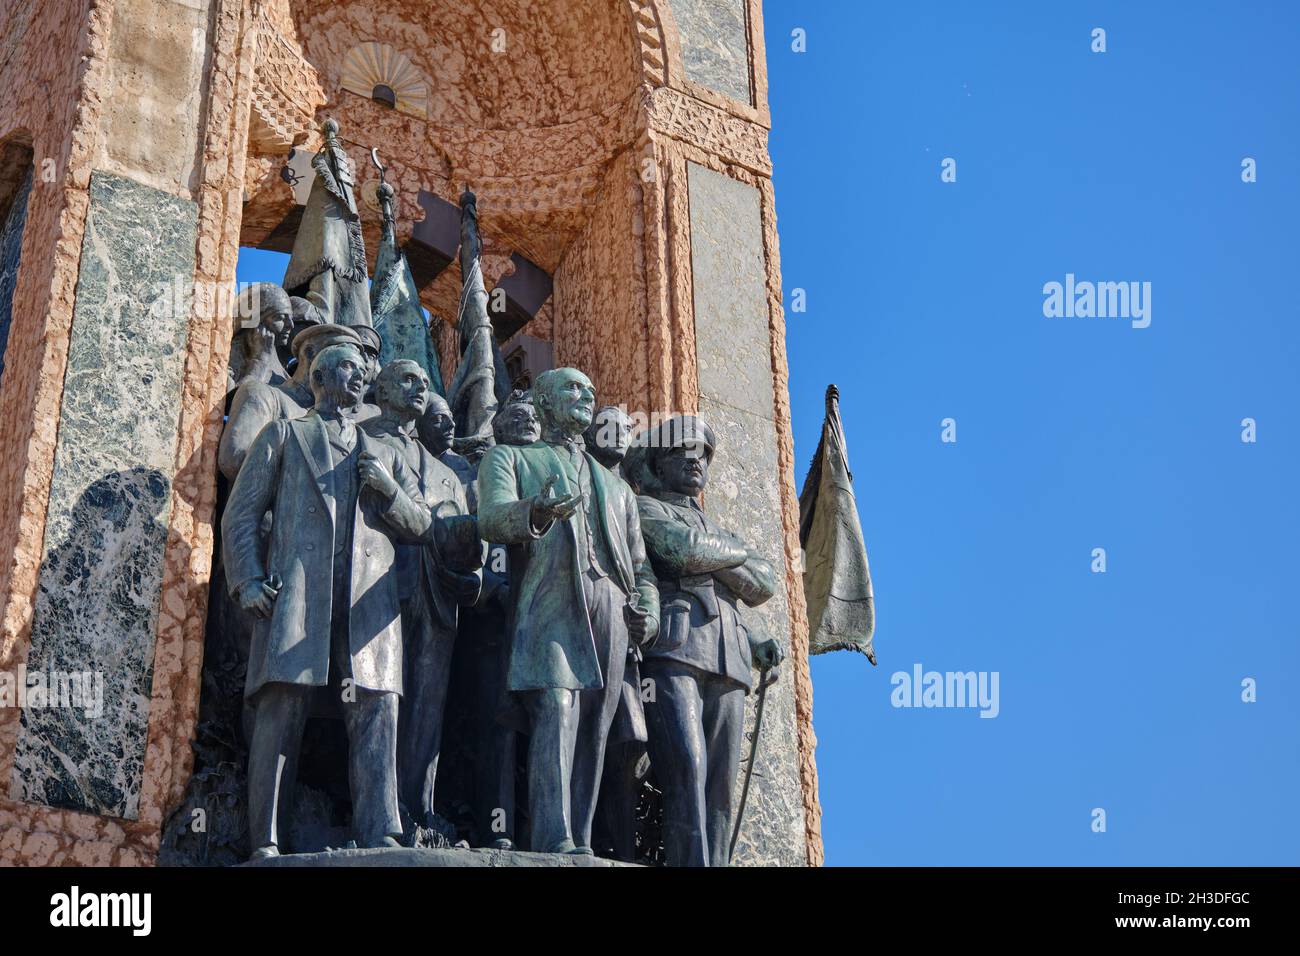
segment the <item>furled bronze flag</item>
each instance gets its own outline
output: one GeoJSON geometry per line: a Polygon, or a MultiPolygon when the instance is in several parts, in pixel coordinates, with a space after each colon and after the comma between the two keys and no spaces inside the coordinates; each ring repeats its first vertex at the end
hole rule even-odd
{"type": "Polygon", "coordinates": [[[328,118],[322,127],[325,142],[312,162],[315,178],[298,227],[290,259],[282,285],[290,295],[302,296],[314,304],[327,322],[351,326],[372,326],[364,240],[354,192],[355,172],[338,135],[338,123],[328,118]]]}
{"type": "Polygon", "coordinates": [[[481,262],[482,240],[479,232],[476,197],[467,189],[461,196],[461,240],[459,252],[462,280],[458,322],[460,349],[460,362],[446,395],[456,423],[455,451],[476,462],[493,443],[492,421],[499,407],[510,394],[511,387],[488,310],[488,295],[485,288],[481,262]]]}
{"type": "Polygon", "coordinates": [[[374,276],[370,289],[372,321],[382,340],[381,363],[386,365],[395,360],[408,359],[417,362],[429,377],[431,389],[441,396],[445,396],[437,348],[430,334],[418,293],[406,256],[399,248],[396,242],[393,187],[381,180],[377,193],[381,206],[382,229],[374,276]]]}
{"type": "Polygon", "coordinates": [[[839,408],[839,392],[833,384],[826,392],[826,413],[820,442],[800,495],[800,541],[804,556],[803,576],[809,622],[810,653],[817,654],[840,649],[858,650],[876,665],[873,641],[875,622],[874,602],[868,559],[856,505],[839,408]]]}

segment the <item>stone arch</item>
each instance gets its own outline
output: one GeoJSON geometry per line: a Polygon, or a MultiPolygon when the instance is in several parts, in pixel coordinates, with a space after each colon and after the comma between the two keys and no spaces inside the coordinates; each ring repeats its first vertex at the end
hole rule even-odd
{"type": "MultiPolygon", "coordinates": [[[[423,304],[446,324],[454,321],[459,285],[455,204],[461,190],[472,187],[479,197],[488,285],[499,283],[508,303],[505,333],[526,322],[549,339],[553,333],[550,288],[563,263],[591,227],[632,233],[643,198],[628,153],[644,151],[644,91],[663,85],[672,73],[659,0],[566,0],[540,5],[523,0],[415,3],[354,0],[323,5],[294,0],[271,0],[259,9],[253,126],[265,115],[277,116],[279,128],[273,137],[250,136],[240,245],[289,251],[301,200],[279,176],[289,148],[315,149],[318,123],[328,114],[338,119],[352,147],[363,196],[374,176],[364,147],[378,145],[397,193],[399,242],[406,243],[423,304]],[[382,62],[398,63],[387,50],[400,56],[400,75],[423,77],[428,91],[424,110],[388,109],[370,96],[382,62]]],[[[647,401],[649,359],[625,354],[604,363],[612,369],[632,361],[637,371],[625,381],[609,384],[622,400],[647,401]]],[[[559,332],[570,348],[560,350],[555,360],[599,363],[588,338],[559,332]]],[[[378,240],[378,215],[362,210],[367,250],[372,256],[378,240]]],[[[624,252],[628,269],[636,269],[644,254],[628,245],[624,252]]],[[[571,279],[594,280],[585,267],[569,269],[571,279]]]]}

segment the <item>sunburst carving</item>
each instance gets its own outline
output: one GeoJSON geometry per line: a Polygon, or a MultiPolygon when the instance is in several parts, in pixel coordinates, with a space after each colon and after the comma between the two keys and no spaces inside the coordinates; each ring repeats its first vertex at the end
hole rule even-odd
{"type": "Polygon", "coordinates": [[[342,88],[367,98],[373,98],[377,85],[389,88],[395,96],[395,109],[421,119],[427,119],[428,85],[424,77],[405,55],[385,44],[369,42],[352,47],[344,61],[340,77],[342,88]]]}

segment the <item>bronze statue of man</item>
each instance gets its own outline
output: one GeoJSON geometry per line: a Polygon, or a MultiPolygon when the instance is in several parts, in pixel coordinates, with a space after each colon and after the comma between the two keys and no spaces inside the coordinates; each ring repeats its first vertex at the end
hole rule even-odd
{"type": "Polygon", "coordinates": [[[382,340],[378,331],[368,325],[352,326],[361,341],[361,350],[365,365],[365,386],[367,393],[362,402],[349,411],[355,422],[360,424],[380,415],[381,409],[375,401],[370,401],[373,397],[373,388],[382,367],[380,359],[382,347],[382,340]]]}
{"type": "MultiPolygon", "coordinates": [[[[242,289],[235,310],[236,329],[232,341],[229,374],[234,390],[227,395],[225,422],[218,449],[219,472],[215,521],[221,521],[231,486],[248,450],[259,431],[271,420],[301,415],[307,410],[285,400],[282,388],[289,378],[281,359],[282,350],[291,338],[297,311],[295,301],[279,286],[272,283],[255,283],[242,289]]],[[[230,596],[223,562],[218,554],[212,565],[208,624],[211,643],[205,646],[215,658],[228,653],[241,663],[246,662],[253,622],[230,596]]],[[[251,708],[243,706],[246,727],[251,708]]],[[[238,703],[238,697],[221,705],[238,703]]]]}
{"type": "Polygon", "coordinates": [[[624,477],[621,468],[630,446],[633,428],[632,419],[622,406],[606,405],[597,410],[584,434],[584,440],[588,451],[604,466],[616,475],[624,477]]]}
{"type": "MultiPolygon", "coordinates": [[[[517,734],[527,729],[527,722],[506,688],[511,640],[508,633],[509,569],[506,545],[489,542],[483,572],[483,590],[477,604],[461,620],[472,656],[473,690],[474,813],[480,844],[502,849],[513,848],[516,832],[515,791],[517,734]]],[[[494,443],[518,446],[531,445],[541,438],[541,429],[530,393],[515,390],[493,417],[494,443]]]]}
{"type": "Polygon", "coordinates": [[[395,540],[419,542],[429,533],[432,516],[401,453],[386,442],[365,436],[344,412],[362,397],[365,363],[354,344],[324,348],[311,363],[310,380],[317,401],[307,416],[269,423],[258,436],[238,473],[222,523],[224,559],[231,593],[255,618],[244,696],[255,706],[248,772],[250,836],[255,858],[278,855],[284,842],[288,797],[292,793],[303,732],[316,688],[328,686],[339,697],[349,740],[349,776],[355,838],[359,846],[397,845],[402,830],[398,814],[396,768],[398,698],[402,691],[402,642],[399,599],[394,572],[395,540]],[[264,543],[261,527],[268,509],[273,516],[269,541],[264,543]]]}
{"type": "Polygon", "coordinates": [[[507,544],[511,584],[511,648],[507,687],[522,699],[530,727],[528,774],[531,845],[534,850],[591,854],[591,831],[607,736],[617,708],[629,640],[640,644],[654,635],[658,625],[658,598],[642,540],[635,499],[630,488],[584,451],[581,436],[594,411],[594,387],[577,369],[561,368],[539,374],[533,391],[542,426],[542,439],[526,446],[497,445],[488,451],[479,467],[479,527],[484,540],[507,544]]]}
{"type": "Polygon", "coordinates": [[[367,435],[394,446],[414,476],[423,501],[441,517],[460,516],[468,534],[458,544],[445,537],[425,545],[398,545],[396,567],[405,653],[404,678],[405,689],[399,721],[398,762],[400,798],[414,819],[425,826],[433,825],[435,784],[442,742],[444,715],[458,622],[458,606],[475,604],[481,588],[481,548],[460,480],[414,438],[415,421],[424,413],[430,393],[428,377],[419,363],[401,358],[389,363],[379,374],[374,390],[381,414],[361,426],[367,435]]]}
{"type": "MultiPolygon", "coordinates": [[[[631,862],[636,856],[636,824],[635,815],[643,777],[647,771],[646,750],[648,738],[641,696],[639,663],[642,655],[640,647],[633,643],[629,648],[619,706],[608,739],[605,765],[600,790],[595,830],[602,849],[618,859],[631,862]]],[[[614,474],[623,478],[622,464],[629,449],[633,428],[632,419],[622,406],[606,405],[597,410],[584,435],[586,448],[601,464],[614,474]]]]}
{"type": "Polygon", "coordinates": [[[494,442],[521,446],[531,444],[541,439],[541,425],[531,391],[523,390],[514,390],[502,405],[493,420],[492,426],[494,442]]]}
{"type": "Polygon", "coordinates": [[[746,694],[753,687],[752,667],[773,668],[783,659],[778,643],[752,634],[740,615],[739,605],[759,606],[773,595],[777,579],[774,567],[747,544],[706,517],[700,504],[716,443],[714,433],[701,419],[690,415],[672,418],[657,429],[638,436],[626,466],[636,473],[642,529],[661,597],[661,628],[655,640],[645,647],[641,675],[654,683],[645,707],[652,767],[664,794],[664,838],[667,863],[673,866],[726,866],[729,862],[735,783],[741,757],[746,694]]]}
{"type": "Polygon", "coordinates": [[[470,513],[477,513],[477,498],[476,489],[477,467],[453,449],[456,425],[450,407],[445,399],[431,392],[424,414],[417,420],[417,435],[426,448],[441,462],[449,467],[459,478],[466,490],[470,513]]]}
{"type": "Polygon", "coordinates": [[[303,324],[298,327],[291,342],[297,361],[293,377],[277,387],[254,379],[244,381],[235,393],[218,448],[218,465],[223,475],[230,481],[234,481],[253,442],[267,425],[274,421],[303,417],[315,402],[309,378],[311,364],[317,354],[330,345],[345,343],[358,347],[361,342],[353,329],[333,324],[303,324]]]}
{"type": "Polygon", "coordinates": [[[349,326],[371,326],[367,265],[361,226],[354,193],[355,181],[351,161],[338,138],[339,126],[333,119],[327,119],[321,127],[325,142],[311,163],[316,176],[298,229],[283,285],[290,294],[304,296],[317,307],[326,321],[349,326]]]}

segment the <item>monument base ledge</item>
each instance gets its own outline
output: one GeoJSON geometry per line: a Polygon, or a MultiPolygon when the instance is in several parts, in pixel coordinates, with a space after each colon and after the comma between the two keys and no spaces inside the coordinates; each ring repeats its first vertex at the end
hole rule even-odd
{"type": "Polygon", "coordinates": [[[311,853],[289,854],[243,863],[243,867],[279,868],[314,867],[388,867],[411,868],[492,867],[598,867],[634,867],[639,865],[591,856],[484,848],[429,848],[385,847],[365,849],[344,849],[311,853]]]}

